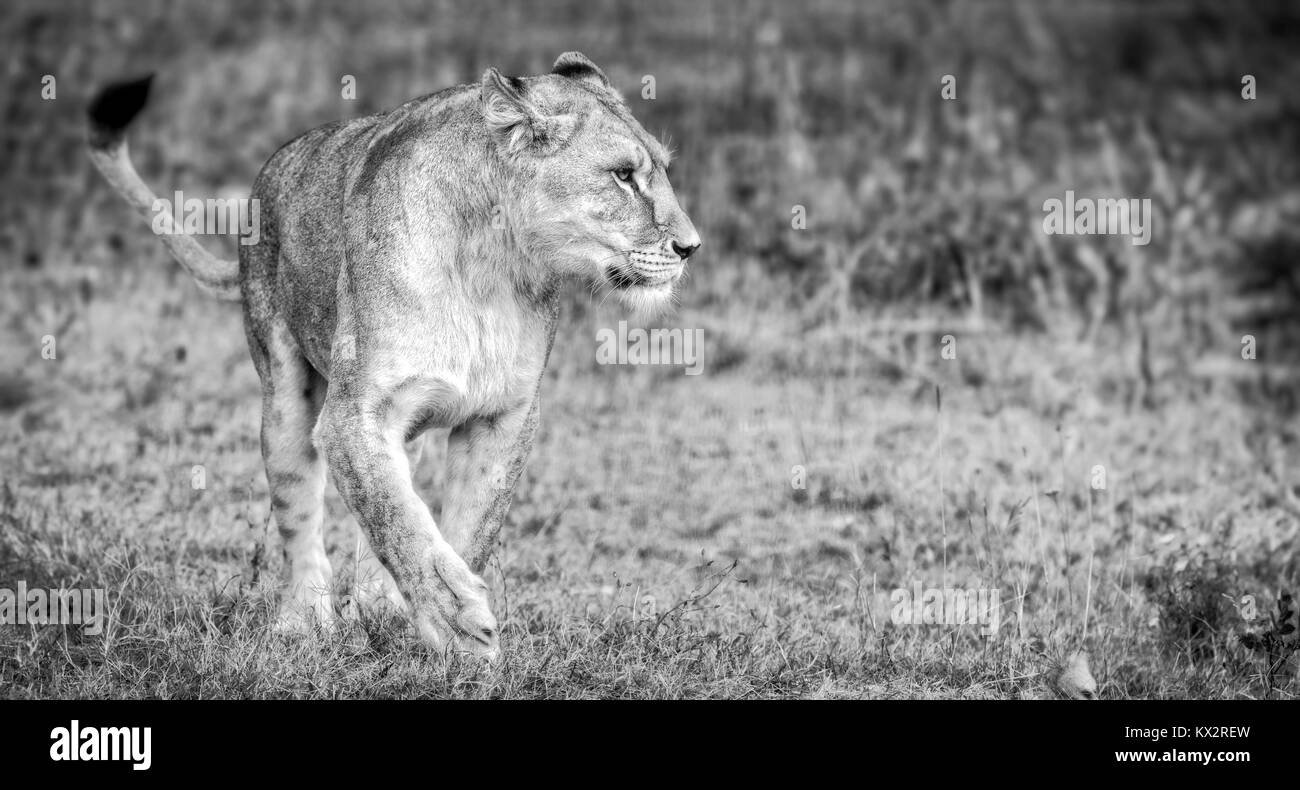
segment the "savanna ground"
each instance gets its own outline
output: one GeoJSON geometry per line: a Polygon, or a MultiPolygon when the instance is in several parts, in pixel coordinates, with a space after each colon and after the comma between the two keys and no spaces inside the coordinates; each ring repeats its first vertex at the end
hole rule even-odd
{"type": "MultiPolygon", "coordinates": [[[[5,2],[1,15],[6,190],[0,197],[0,587],[105,587],[113,617],[100,637],[73,628],[0,626],[0,695],[11,697],[1047,697],[1055,658],[1086,648],[1103,698],[1295,698],[1295,634],[1276,619],[1279,601],[1297,589],[1297,330],[1299,14],[1286,4],[918,3],[736,4],[720,1],[655,4],[5,2]],[[704,371],[595,364],[596,333],[624,316],[575,284],[543,391],[544,423],[489,573],[507,661],[492,671],[424,652],[397,618],[367,616],[331,638],[287,640],[270,632],[281,563],[258,446],[259,389],[235,306],[210,303],[91,169],[81,147],[84,102],[105,79],[156,71],[154,101],[131,136],[137,166],[159,194],[237,195],[279,144],[310,125],[385,108],[498,66],[507,73],[537,73],[570,48],[602,64],[650,131],[667,133],[679,153],[672,176],[705,241],[670,325],[704,330],[704,371]],[[1152,197],[1158,224],[1146,248],[1118,238],[1044,236],[1042,201],[1070,189],[1082,196],[1152,197]],[[888,591],[914,584],[1001,590],[1002,628],[986,639],[974,627],[891,624],[888,591]],[[340,98],[343,74],[357,77],[356,101],[340,98]],[[956,76],[957,99],[940,99],[942,75],[956,76]],[[1258,99],[1242,99],[1242,74],[1257,78],[1258,99]],[[57,76],[57,99],[41,99],[44,74],[57,76]],[[642,76],[655,76],[656,98],[641,97],[642,76]],[[1242,359],[1244,334],[1256,338],[1256,359],[1242,359]],[[57,339],[57,359],[41,357],[45,336],[57,339]],[[794,206],[806,210],[807,229],[791,227],[794,206]]],[[[349,593],[356,528],[331,490],[327,534],[340,597],[349,593]]],[[[441,499],[440,437],[432,437],[416,478],[436,517],[441,499]]]]}

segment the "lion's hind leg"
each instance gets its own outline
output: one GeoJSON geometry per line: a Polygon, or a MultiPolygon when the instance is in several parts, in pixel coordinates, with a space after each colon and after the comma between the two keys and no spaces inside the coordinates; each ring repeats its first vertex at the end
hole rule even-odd
{"type": "Polygon", "coordinates": [[[312,443],[312,435],[327,385],[299,351],[296,343],[283,323],[275,322],[264,345],[268,357],[263,380],[262,450],[269,484],[274,521],[284,542],[283,550],[288,572],[288,586],[276,625],[278,629],[295,631],[334,624],[334,614],[331,597],[332,571],[325,549],[323,531],[326,463],[312,443]]]}

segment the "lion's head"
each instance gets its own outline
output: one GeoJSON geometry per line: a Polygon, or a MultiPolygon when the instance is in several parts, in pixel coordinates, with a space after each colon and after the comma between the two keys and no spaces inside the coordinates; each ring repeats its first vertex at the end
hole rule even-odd
{"type": "Polygon", "coordinates": [[[653,313],[671,302],[674,285],[683,275],[686,260],[700,245],[700,236],[684,212],[666,175],[671,153],[636,121],[603,72],[582,54],[571,52],[559,56],[551,74],[522,78],[506,78],[493,68],[484,75],[481,90],[483,114],[499,155],[505,160],[516,200],[510,211],[517,239],[534,265],[550,267],[559,273],[586,276],[611,287],[630,308],[653,313]]]}

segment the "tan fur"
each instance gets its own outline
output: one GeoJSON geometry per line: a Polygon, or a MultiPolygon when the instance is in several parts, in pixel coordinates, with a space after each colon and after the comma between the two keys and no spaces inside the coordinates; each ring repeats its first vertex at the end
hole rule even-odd
{"type": "MultiPolygon", "coordinates": [[[[327,467],[373,551],[399,589],[418,632],[430,643],[494,658],[499,654],[497,630],[480,572],[492,548],[537,428],[539,385],[556,330],[559,281],[573,275],[605,284],[636,309],[662,310],[699,239],[665,175],[669,153],[636,122],[601,70],[579,53],[564,53],[549,75],[511,79],[490,68],[479,85],[461,86],[409,102],[392,112],[314,129],[287,144],[266,163],[252,190],[262,209],[261,242],[240,248],[239,280],[250,350],[263,385],[263,447],[276,522],[285,541],[291,587],[280,617],[288,627],[333,621],[329,570],[321,535],[323,469],[327,467]],[[442,530],[413,487],[405,445],[429,427],[451,427],[442,530]]],[[[103,129],[91,129],[92,157],[109,178],[138,207],[150,194],[114,141],[124,127],[110,103],[91,112],[103,129]]],[[[229,287],[222,267],[174,245],[171,250],[219,296],[229,287]]]]}

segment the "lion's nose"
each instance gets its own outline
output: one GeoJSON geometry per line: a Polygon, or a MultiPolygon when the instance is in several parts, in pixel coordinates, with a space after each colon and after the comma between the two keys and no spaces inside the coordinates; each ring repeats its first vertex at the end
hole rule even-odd
{"type": "Polygon", "coordinates": [[[690,257],[700,246],[700,242],[696,241],[686,245],[680,244],[674,240],[671,245],[675,253],[679,255],[684,260],[690,257]]]}

